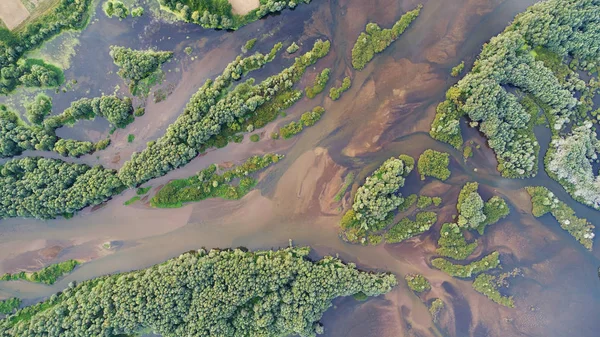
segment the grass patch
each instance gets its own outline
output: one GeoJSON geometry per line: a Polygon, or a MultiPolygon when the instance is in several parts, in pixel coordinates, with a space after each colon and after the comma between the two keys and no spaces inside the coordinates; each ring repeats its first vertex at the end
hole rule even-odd
{"type": "Polygon", "coordinates": [[[337,202],[341,201],[341,200],[346,193],[348,189],[352,184],[355,178],[355,177],[354,173],[350,172],[351,173],[347,174],[341,187],[337,194],[335,195],[334,200],[337,202]]]}
{"type": "Polygon", "coordinates": [[[123,205],[128,206],[142,199],[141,198],[139,195],[137,195],[128,200],[123,203],[125,204],[123,205]]]}

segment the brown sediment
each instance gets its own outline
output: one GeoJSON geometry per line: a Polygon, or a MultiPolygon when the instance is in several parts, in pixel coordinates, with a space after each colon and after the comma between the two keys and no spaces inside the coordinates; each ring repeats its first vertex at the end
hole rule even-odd
{"type": "Polygon", "coordinates": [[[244,15],[259,7],[260,3],[259,4],[259,0],[229,0],[230,4],[232,5],[233,13],[239,15],[244,15]]]}

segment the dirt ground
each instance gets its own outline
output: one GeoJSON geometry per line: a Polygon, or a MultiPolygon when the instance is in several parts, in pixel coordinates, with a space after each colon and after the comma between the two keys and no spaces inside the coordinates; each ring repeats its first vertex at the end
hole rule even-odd
{"type": "Polygon", "coordinates": [[[259,0],[229,0],[232,6],[233,10],[234,13],[240,15],[244,15],[253,10],[259,7],[259,0]]]}
{"type": "Polygon", "coordinates": [[[20,0],[2,0],[0,3],[0,18],[8,28],[12,30],[29,17],[30,13],[20,0]]]}

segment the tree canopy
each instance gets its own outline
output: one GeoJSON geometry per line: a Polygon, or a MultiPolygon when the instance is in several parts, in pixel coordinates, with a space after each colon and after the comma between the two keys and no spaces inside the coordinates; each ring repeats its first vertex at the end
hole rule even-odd
{"type": "Polygon", "coordinates": [[[360,272],[353,264],[344,264],[338,258],[326,257],[316,263],[307,259],[310,248],[286,248],[278,251],[246,252],[238,249],[223,251],[218,250],[190,252],[148,269],[102,277],[74,285],[41,303],[22,309],[0,321],[0,336],[11,337],[115,336],[121,334],[136,334],[146,329],[167,337],[194,336],[271,336],[276,337],[288,335],[313,336],[323,333],[323,326],[317,322],[335,297],[357,294],[373,296],[388,292],[397,282],[395,277],[389,274],[360,272]]]}

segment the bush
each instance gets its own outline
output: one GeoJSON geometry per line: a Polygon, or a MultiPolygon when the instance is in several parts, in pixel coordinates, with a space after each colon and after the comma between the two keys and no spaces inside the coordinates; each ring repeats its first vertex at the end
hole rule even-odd
{"type": "Polygon", "coordinates": [[[370,62],[376,53],[380,53],[388,47],[394,41],[399,38],[399,37],[418,16],[423,5],[419,5],[417,8],[404,14],[400,19],[391,29],[381,29],[376,23],[369,23],[366,27],[366,32],[362,32],[359,36],[352,49],[352,64],[355,70],[362,70],[369,61],[370,62]]]}
{"type": "Polygon", "coordinates": [[[354,198],[353,208],[356,213],[356,218],[360,224],[360,227],[366,230],[374,230],[381,229],[388,221],[398,207],[403,201],[399,189],[404,185],[405,177],[411,172],[412,166],[400,158],[391,158],[386,161],[369,177],[367,177],[365,182],[357,191],[354,198]]]}
{"type": "Polygon", "coordinates": [[[132,143],[134,141],[135,137],[135,135],[131,134],[129,134],[127,138],[128,143],[132,143]]]}
{"type": "Polygon", "coordinates": [[[253,39],[248,40],[245,44],[242,49],[243,52],[246,53],[252,49],[255,45],[257,41],[257,38],[253,38],[253,39]]]}
{"type": "Polygon", "coordinates": [[[4,300],[0,300],[0,314],[4,314],[7,315],[12,313],[17,309],[19,308],[21,304],[21,300],[18,298],[11,298],[4,300]]]}
{"type": "Polygon", "coordinates": [[[468,278],[488,270],[493,269],[498,267],[500,263],[499,258],[499,253],[495,251],[480,259],[472,262],[467,265],[462,265],[454,264],[443,258],[439,258],[432,260],[432,266],[443,271],[451,276],[461,278],[468,278]]]}
{"type": "Polygon", "coordinates": [[[403,218],[400,222],[394,225],[385,235],[386,242],[391,243],[398,243],[423,233],[430,229],[437,221],[437,215],[433,212],[419,212],[416,216],[416,221],[413,221],[407,218],[403,218]]]}
{"type": "Polygon", "coordinates": [[[185,179],[172,180],[162,188],[158,192],[151,200],[151,206],[159,208],[175,208],[182,207],[184,203],[191,202],[197,202],[205,199],[217,197],[230,200],[240,199],[245,195],[256,185],[257,181],[248,175],[263,169],[274,163],[276,163],[284,157],[282,155],[272,154],[267,154],[262,157],[258,156],[254,156],[250,158],[244,163],[219,174],[218,170],[216,165],[212,165],[195,175],[185,179]],[[231,182],[236,179],[239,179],[237,186],[231,182]]]}
{"type": "Polygon", "coordinates": [[[286,52],[289,54],[293,54],[299,50],[301,48],[294,42],[293,41],[291,45],[287,47],[286,52]]]}
{"type": "Polygon", "coordinates": [[[165,337],[182,336],[181,331],[193,331],[196,336],[207,336],[218,328],[220,336],[258,335],[268,337],[293,335],[312,336],[323,329],[317,322],[336,297],[353,295],[361,293],[367,296],[376,296],[390,291],[397,283],[395,276],[390,274],[361,272],[352,264],[345,264],[337,258],[327,257],[314,263],[308,259],[310,247],[268,251],[246,252],[239,249],[189,252],[148,269],[105,276],[76,284],[42,302],[18,311],[11,318],[0,323],[0,335],[9,336],[32,337],[37,335],[37,331],[47,331],[47,337],[72,336],[110,336],[116,333],[136,334],[142,325],[165,337]],[[90,325],[70,324],[81,317],[90,317],[90,325]],[[203,294],[201,306],[194,294],[203,294]],[[202,317],[202,320],[189,320],[188,317],[202,317]],[[228,313],[228,319],[223,319],[223,313],[228,313]]]}
{"type": "Polygon", "coordinates": [[[596,227],[583,218],[578,218],[575,214],[574,210],[566,204],[558,199],[551,191],[546,188],[541,186],[525,188],[531,197],[533,207],[532,214],[537,217],[542,216],[547,213],[550,212],[555,219],[559,222],[560,226],[570,234],[588,250],[592,250],[593,242],[595,236],[594,229],[596,227]]]}
{"type": "Polygon", "coordinates": [[[136,7],[131,10],[131,16],[134,17],[141,17],[144,13],[144,8],[142,7],[136,7]]]}
{"type": "Polygon", "coordinates": [[[159,69],[162,64],[168,61],[172,58],[173,52],[148,50],[133,50],[129,48],[117,46],[110,46],[110,55],[113,59],[114,63],[120,68],[118,74],[125,80],[130,80],[134,86],[140,81],[146,78],[159,69]]]}
{"type": "Polygon", "coordinates": [[[250,140],[253,142],[258,142],[260,140],[260,136],[258,134],[254,134],[250,136],[250,140]]]}
{"type": "Polygon", "coordinates": [[[431,176],[438,179],[444,181],[448,179],[451,173],[448,168],[449,164],[449,153],[439,152],[434,150],[428,149],[423,152],[420,156],[418,162],[418,170],[421,175],[421,179],[424,180],[426,176],[431,176]]]}
{"type": "Polygon", "coordinates": [[[489,274],[484,273],[477,276],[473,283],[473,288],[478,292],[484,295],[493,301],[499,304],[507,307],[514,308],[514,302],[512,297],[502,296],[498,290],[499,286],[499,282],[498,278],[489,274]]]}
{"type": "Polygon", "coordinates": [[[351,78],[348,76],[343,79],[342,84],[340,88],[332,87],[329,94],[330,98],[335,101],[339,99],[342,93],[348,90],[351,86],[351,78]]]}
{"type": "Polygon", "coordinates": [[[41,125],[46,116],[51,113],[52,105],[52,100],[49,96],[40,93],[36,96],[34,100],[25,104],[26,112],[26,116],[32,124],[41,125]]]}
{"type": "Polygon", "coordinates": [[[414,291],[419,293],[427,291],[431,289],[431,286],[429,282],[423,275],[419,274],[408,274],[404,277],[407,282],[409,288],[414,291]]]}
{"type": "Polygon", "coordinates": [[[104,3],[103,8],[103,10],[107,17],[111,18],[111,17],[115,16],[119,18],[121,20],[126,18],[129,14],[129,10],[122,1],[116,0],[108,0],[104,3]]]}
{"type": "Polygon", "coordinates": [[[306,93],[306,96],[311,99],[313,98],[324,90],[327,83],[329,79],[330,74],[330,70],[329,68],[325,68],[321,73],[316,76],[315,81],[312,87],[308,87],[305,89],[306,93]]]}
{"type": "Polygon", "coordinates": [[[438,247],[436,251],[439,255],[457,260],[463,260],[469,257],[477,247],[477,242],[467,243],[460,227],[454,223],[444,223],[440,230],[440,237],[438,240],[438,247]]]}
{"type": "Polygon", "coordinates": [[[464,69],[465,65],[463,60],[461,63],[456,66],[452,68],[451,72],[451,76],[456,77],[460,75],[464,69]]]}
{"type": "Polygon", "coordinates": [[[423,209],[428,207],[433,203],[433,199],[431,197],[425,196],[420,196],[418,197],[417,206],[418,208],[423,209]]]}

